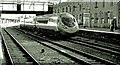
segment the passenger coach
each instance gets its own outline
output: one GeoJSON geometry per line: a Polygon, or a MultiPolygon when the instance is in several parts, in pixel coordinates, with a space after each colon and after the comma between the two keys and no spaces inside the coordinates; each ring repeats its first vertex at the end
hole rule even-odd
{"type": "Polygon", "coordinates": [[[72,15],[68,13],[62,13],[58,14],[51,14],[47,15],[37,16],[33,19],[33,22],[21,24],[20,27],[25,29],[32,30],[34,32],[41,33],[41,32],[45,34],[45,33],[50,34],[59,35],[57,34],[64,35],[71,35],[75,33],[79,30],[78,23],[73,15],[72,15]]]}

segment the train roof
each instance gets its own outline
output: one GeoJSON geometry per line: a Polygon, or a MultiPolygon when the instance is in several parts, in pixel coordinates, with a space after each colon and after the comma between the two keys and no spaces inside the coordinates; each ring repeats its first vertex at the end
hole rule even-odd
{"type": "Polygon", "coordinates": [[[34,20],[34,21],[37,20],[42,20],[43,21],[44,20],[45,21],[49,19],[50,18],[54,19],[58,18],[59,14],[61,18],[61,15],[63,18],[64,15],[67,16],[65,15],[69,16],[73,16],[70,14],[65,12],[63,13],[57,13],[44,15],[40,15],[35,17],[34,20]]]}
{"type": "Polygon", "coordinates": [[[47,18],[51,17],[58,16],[62,14],[65,14],[70,15],[70,14],[65,12],[63,13],[57,13],[44,15],[40,15],[35,17],[36,18],[47,18]]]}

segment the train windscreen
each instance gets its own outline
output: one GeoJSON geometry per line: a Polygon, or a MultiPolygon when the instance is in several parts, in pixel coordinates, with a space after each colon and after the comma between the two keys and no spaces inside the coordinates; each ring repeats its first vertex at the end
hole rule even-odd
{"type": "Polygon", "coordinates": [[[64,14],[60,15],[60,16],[63,24],[69,27],[74,27],[75,26],[74,21],[75,23],[75,19],[73,17],[72,18],[70,14],[70,16],[65,14],[64,14]]]}

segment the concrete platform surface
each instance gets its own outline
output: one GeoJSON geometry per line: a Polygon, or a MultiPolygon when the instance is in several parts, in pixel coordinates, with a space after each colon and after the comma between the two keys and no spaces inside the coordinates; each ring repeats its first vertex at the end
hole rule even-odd
{"type": "MultiPolygon", "coordinates": [[[[80,29],[83,29],[94,30],[102,31],[111,32],[110,29],[111,28],[97,28],[93,27],[95,28],[91,27],[87,27],[85,28],[81,26],[80,25],[80,29]]],[[[112,32],[116,33],[119,33],[120,35],[120,29],[115,30],[112,32]]]]}

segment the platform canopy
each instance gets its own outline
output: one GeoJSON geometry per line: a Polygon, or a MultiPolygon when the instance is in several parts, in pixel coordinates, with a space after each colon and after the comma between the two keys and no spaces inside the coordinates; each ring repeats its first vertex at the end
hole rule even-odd
{"type": "Polygon", "coordinates": [[[62,2],[66,2],[68,0],[0,0],[0,2],[19,2],[17,3],[24,2],[55,2],[53,3],[62,2]]]}
{"type": "Polygon", "coordinates": [[[48,5],[53,5],[59,3],[59,1],[61,1],[61,0],[0,0],[0,11],[17,11],[18,9],[19,8],[20,11],[48,11],[48,5]],[[19,7],[18,7],[19,6],[19,7]]]}

